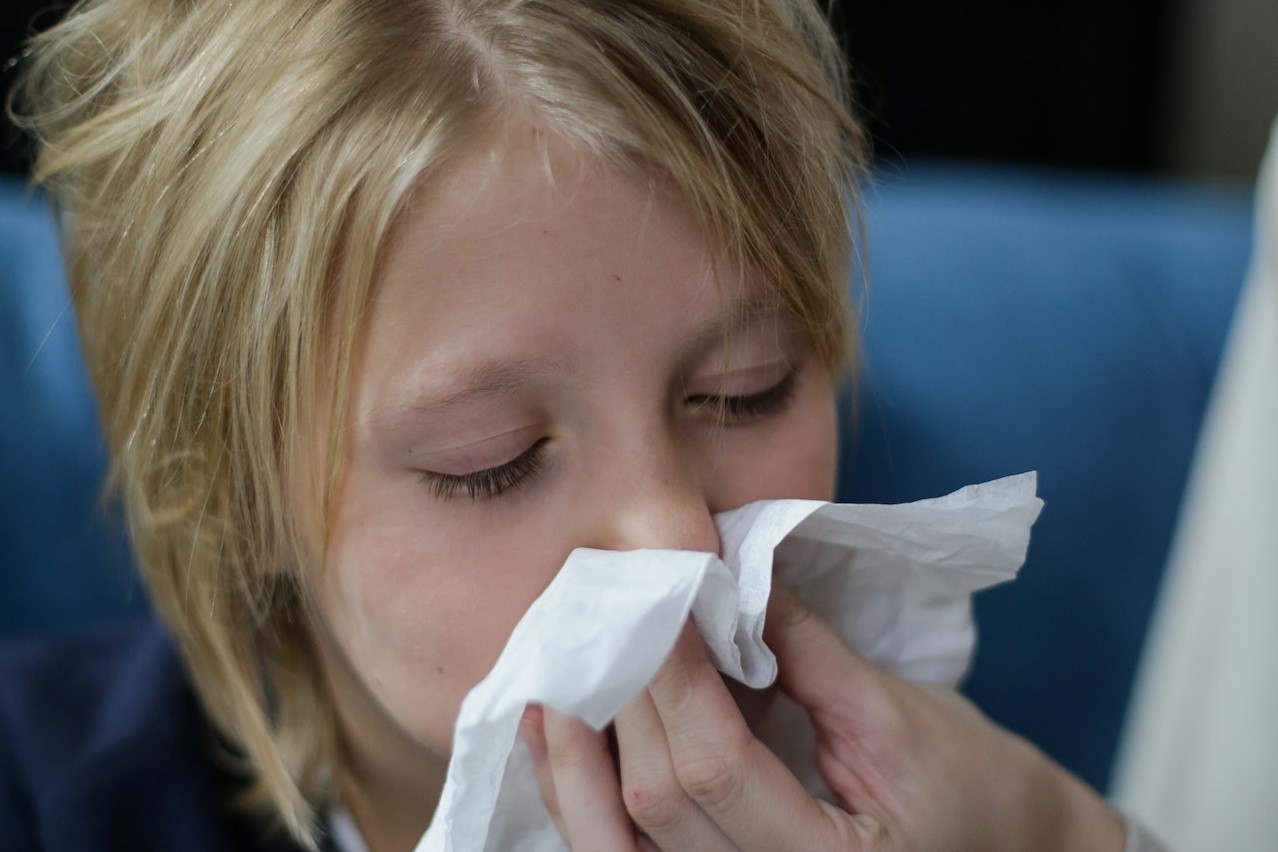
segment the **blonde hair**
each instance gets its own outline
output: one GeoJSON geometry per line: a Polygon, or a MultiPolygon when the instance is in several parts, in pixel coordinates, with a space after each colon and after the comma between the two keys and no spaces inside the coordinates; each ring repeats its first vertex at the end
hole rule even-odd
{"type": "Polygon", "coordinates": [[[111,455],[111,486],[124,503],[139,564],[155,606],[175,634],[210,719],[242,750],[251,780],[251,806],[274,812],[298,840],[313,845],[314,811],[330,796],[337,738],[300,574],[317,557],[342,449],[335,427],[319,452],[311,445],[322,424],[343,423],[350,358],[388,233],[408,195],[474,135],[511,109],[530,110],[571,141],[618,164],[641,164],[670,178],[712,237],[770,282],[832,369],[845,362],[852,344],[847,289],[853,245],[852,187],[864,159],[860,128],[847,114],[844,72],[826,20],[810,0],[625,0],[88,0],[36,39],[17,97],[19,119],[40,142],[35,177],[49,186],[57,203],[86,359],[99,396],[111,455]]]}

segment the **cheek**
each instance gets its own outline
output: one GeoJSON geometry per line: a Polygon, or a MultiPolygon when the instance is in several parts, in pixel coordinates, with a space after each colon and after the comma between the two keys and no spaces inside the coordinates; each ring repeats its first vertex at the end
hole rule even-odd
{"type": "MultiPolygon", "coordinates": [[[[462,503],[438,504],[412,476],[395,477],[355,462],[335,503],[324,570],[312,588],[323,626],[356,677],[351,689],[366,690],[400,727],[433,748],[447,750],[459,704],[469,689],[490,670],[517,621],[546,587],[579,537],[554,519],[574,516],[580,507],[560,506],[545,511],[475,512],[462,503]]],[[[766,428],[748,429],[733,439],[731,453],[705,475],[711,510],[731,509],[754,500],[786,498],[832,499],[836,433],[833,396],[817,379],[808,380],[785,415],[766,428]]]]}
{"type": "Polygon", "coordinates": [[[778,478],[785,482],[788,491],[805,499],[833,500],[837,470],[838,426],[834,393],[826,389],[820,389],[813,394],[793,426],[793,432],[788,438],[792,442],[787,462],[793,472],[793,479],[787,479],[784,471],[777,471],[778,478]]]}
{"type": "Polygon", "coordinates": [[[805,379],[787,413],[764,427],[751,429],[734,440],[730,458],[722,459],[709,475],[715,511],[732,509],[753,501],[769,499],[796,499],[833,500],[835,485],[838,431],[834,394],[825,375],[814,370],[805,379]]]}
{"type": "Polygon", "coordinates": [[[434,747],[447,746],[458,706],[467,691],[491,668],[516,622],[552,578],[563,559],[560,548],[529,533],[506,529],[498,536],[491,529],[451,523],[412,478],[405,487],[387,487],[385,479],[363,481],[355,471],[344,485],[331,526],[327,564],[315,590],[319,611],[332,639],[368,690],[403,728],[434,747]]]}

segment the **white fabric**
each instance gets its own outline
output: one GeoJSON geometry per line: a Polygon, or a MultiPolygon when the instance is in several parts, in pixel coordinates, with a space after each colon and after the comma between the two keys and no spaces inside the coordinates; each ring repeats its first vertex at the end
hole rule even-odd
{"type": "Polygon", "coordinates": [[[1165,848],[1154,838],[1133,818],[1129,815],[1123,814],[1126,830],[1124,852],[1168,852],[1165,848]]]}
{"type": "Polygon", "coordinates": [[[367,846],[349,811],[344,807],[339,806],[329,810],[327,816],[329,835],[337,852],[368,852],[367,846]]]}
{"type": "Polygon", "coordinates": [[[1117,768],[1114,798],[1176,852],[1271,852],[1278,849],[1278,127],[1277,123],[1257,193],[1256,243],[1251,267],[1238,307],[1200,443],[1177,537],[1149,638],[1117,768]]]}
{"type": "MultiPolygon", "coordinates": [[[[607,551],[578,549],[520,621],[490,674],[467,695],[458,715],[447,779],[431,826],[417,847],[418,852],[505,850],[556,852],[566,849],[540,799],[529,752],[516,731],[526,704],[539,703],[602,728],[653,678],[691,612],[713,662],[722,672],[753,688],[772,684],[778,663],[762,640],[764,615],[774,573],[868,659],[907,678],[952,684],[965,672],[972,650],[971,592],[1013,578],[1025,558],[1030,528],[1040,510],[1033,473],[961,489],[948,497],[895,506],[841,505],[799,500],[762,501],[716,517],[723,555],[669,550],[607,551]]],[[[811,724],[797,706],[779,696],[754,730],[815,794],[825,793],[816,765],[811,724]]]]}

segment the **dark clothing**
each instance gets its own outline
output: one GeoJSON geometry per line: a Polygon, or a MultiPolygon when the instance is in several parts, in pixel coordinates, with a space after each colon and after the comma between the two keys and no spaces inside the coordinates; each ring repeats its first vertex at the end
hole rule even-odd
{"type": "Polygon", "coordinates": [[[196,699],[170,637],[156,621],[151,619],[71,637],[12,645],[0,651],[0,852],[231,852],[295,852],[299,848],[280,831],[270,833],[227,807],[239,782],[213,760],[215,737],[196,699]]]}

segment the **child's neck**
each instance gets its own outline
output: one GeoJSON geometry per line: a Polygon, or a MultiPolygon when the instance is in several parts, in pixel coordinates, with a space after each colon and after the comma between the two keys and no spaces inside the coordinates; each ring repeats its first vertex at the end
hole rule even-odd
{"type": "Polygon", "coordinates": [[[366,772],[354,767],[348,768],[341,787],[341,793],[369,852],[412,852],[428,826],[443,783],[445,767],[441,766],[437,778],[422,778],[412,775],[398,777],[388,772],[366,772]]]}
{"type": "Polygon", "coordinates": [[[335,786],[370,852],[412,852],[428,826],[440,798],[447,770],[447,757],[435,753],[409,735],[391,720],[335,648],[326,648],[326,661],[333,687],[340,754],[335,786]]]}

